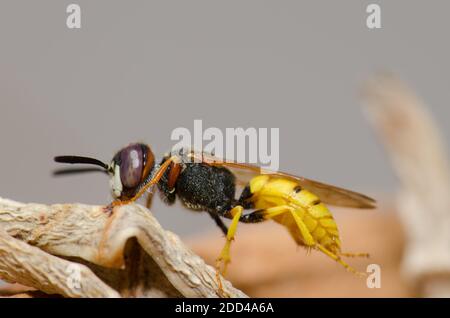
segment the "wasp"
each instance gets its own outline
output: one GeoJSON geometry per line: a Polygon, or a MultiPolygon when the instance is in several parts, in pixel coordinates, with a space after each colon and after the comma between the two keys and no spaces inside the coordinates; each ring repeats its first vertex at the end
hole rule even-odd
{"type": "Polygon", "coordinates": [[[355,208],[366,209],[375,207],[375,200],[365,195],[341,188],[305,178],[281,172],[266,171],[258,166],[221,159],[209,154],[183,148],[165,155],[157,164],[153,153],[148,145],[141,143],[133,143],[119,150],[108,165],[95,158],[76,156],[58,156],[54,158],[55,162],[74,164],[90,164],[99,166],[110,175],[111,192],[114,198],[111,207],[131,203],[148,192],[147,207],[150,207],[154,191],[158,189],[164,201],[170,205],[178,199],[190,210],[207,212],[226,236],[226,242],[216,262],[217,273],[225,274],[230,260],[230,246],[234,239],[239,222],[246,223],[257,223],[272,220],[284,226],[298,245],[320,251],[343,266],[350,272],[359,273],[342,259],[343,256],[369,256],[365,253],[354,254],[342,252],[338,228],[332,214],[326,204],[355,208]],[[238,184],[243,186],[239,196],[235,196],[238,184]],[[224,222],[223,218],[232,220],[228,228],[224,222]]]}

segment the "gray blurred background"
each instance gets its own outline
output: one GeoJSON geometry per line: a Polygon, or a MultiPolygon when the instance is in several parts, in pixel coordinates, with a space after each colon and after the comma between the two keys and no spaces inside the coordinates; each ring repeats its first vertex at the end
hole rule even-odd
{"type": "MultiPolygon", "coordinates": [[[[66,8],[70,1],[35,1],[1,0],[0,5],[0,142],[1,148],[0,195],[11,199],[46,203],[71,202],[101,204],[110,202],[108,178],[100,173],[55,178],[52,173],[58,166],[51,161],[54,155],[63,154],[93,155],[108,162],[119,148],[133,141],[143,141],[152,145],[155,154],[161,154],[173,146],[169,136],[175,127],[193,128],[193,119],[203,119],[203,127],[280,127],[280,169],[382,197],[395,188],[395,181],[381,147],[363,115],[358,94],[363,82],[380,70],[392,71],[408,82],[430,106],[449,142],[450,90],[449,1],[258,1],[73,1],[82,7],[82,27],[79,31],[66,28],[66,8]],[[382,30],[369,30],[366,26],[366,5],[377,2],[382,7],[382,30]]],[[[164,226],[183,236],[215,227],[207,215],[195,214],[179,207],[167,208],[157,199],[152,209],[164,226]]]]}

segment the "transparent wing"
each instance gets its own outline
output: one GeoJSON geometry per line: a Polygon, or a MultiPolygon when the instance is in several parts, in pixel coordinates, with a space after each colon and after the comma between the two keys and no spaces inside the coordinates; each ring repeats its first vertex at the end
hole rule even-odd
{"type": "Polygon", "coordinates": [[[270,171],[254,165],[226,160],[221,159],[208,154],[197,152],[190,152],[188,156],[191,160],[195,160],[201,162],[212,165],[223,166],[230,168],[235,171],[240,183],[245,183],[253,177],[257,175],[265,174],[289,179],[295,181],[303,188],[310,191],[318,196],[323,202],[331,205],[356,208],[365,209],[370,209],[375,207],[376,201],[366,195],[342,188],[320,182],[302,177],[293,175],[287,173],[270,171]]]}

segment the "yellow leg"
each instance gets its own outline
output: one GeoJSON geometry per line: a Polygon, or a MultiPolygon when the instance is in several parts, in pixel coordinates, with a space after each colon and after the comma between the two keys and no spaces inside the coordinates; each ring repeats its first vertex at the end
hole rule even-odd
{"type": "Polygon", "coordinates": [[[364,277],[367,274],[360,272],[359,272],[355,269],[342,260],[340,257],[324,247],[322,245],[318,244],[317,247],[319,250],[343,266],[350,272],[354,273],[355,275],[364,277]]]}
{"type": "Polygon", "coordinates": [[[296,212],[294,208],[287,206],[280,206],[269,208],[264,211],[264,218],[270,219],[275,216],[285,213],[290,212],[297,226],[300,231],[305,243],[307,246],[308,253],[312,247],[315,247],[328,256],[343,266],[349,271],[359,276],[364,276],[367,274],[359,272],[342,260],[340,256],[346,256],[351,257],[355,256],[362,257],[368,257],[368,253],[360,253],[356,254],[348,253],[340,253],[337,255],[332,252],[316,242],[312,236],[306,225],[301,218],[296,212]]]}
{"type": "Polygon", "coordinates": [[[233,218],[228,230],[226,238],[226,242],[219,256],[216,261],[216,268],[223,276],[226,273],[227,267],[231,260],[230,255],[230,249],[231,243],[234,239],[235,234],[237,229],[238,223],[243,211],[243,206],[236,206],[229,212],[233,218]]]}
{"type": "Polygon", "coordinates": [[[364,257],[368,258],[370,257],[369,253],[352,253],[340,252],[339,254],[340,256],[349,257],[364,257]]]}
{"type": "Polygon", "coordinates": [[[296,214],[295,209],[291,208],[290,209],[291,214],[295,221],[303,237],[304,241],[304,243],[308,246],[315,246],[316,243],[306,225],[300,217],[296,214]]]}
{"type": "Polygon", "coordinates": [[[269,219],[281,214],[283,214],[289,212],[290,207],[282,205],[284,206],[277,206],[265,209],[263,213],[265,219],[269,219]]]}
{"type": "Polygon", "coordinates": [[[269,219],[281,214],[286,213],[291,213],[292,216],[303,238],[306,245],[309,246],[315,246],[315,241],[307,227],[300,217],[296,213],[295,209],[287,205],[282,206],[278,206],[269,208],[264,211],[264,218],[269,219]]]}

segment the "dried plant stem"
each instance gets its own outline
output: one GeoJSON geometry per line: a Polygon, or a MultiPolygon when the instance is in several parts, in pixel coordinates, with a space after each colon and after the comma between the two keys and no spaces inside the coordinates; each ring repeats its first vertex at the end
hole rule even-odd
{"type": "Polygon", "coordinates": [[[68,297],[219,297],[247,297],[244,293],[232,287],[230,283],[222,279],[224,294],[221,294],[215,277],[215,270],[187,248],[176,235],[163,229],[149,211],[142,206],[133,204],[114,208],[112,215],[105,213],[104,207],[79,204],[57,204],[53,205],[33,204],[24,204],[0,198],[0,278],[12,282],[17,282],[51,294],[58,294],[68,297]],[[80,284],[74,287],[67,279],[73,279],[74,268],[79,270],[80,284]]]}
{"type": "Polygon", "coordinates": [[[403,271],[406,276],[423,287],[423,293],[427,296],[450,296],[450,170],[444,144],[436,125],[424,104],[401,82],[391,76],[380,76],[369,83],[364,92],[369,117],[381,139],[393,164],[394,170],[400,181],[401,185],[398,197],[398,210],[407,235],[407,244],[403,262],[403,271]]]}

